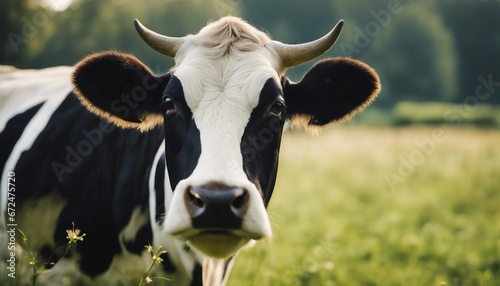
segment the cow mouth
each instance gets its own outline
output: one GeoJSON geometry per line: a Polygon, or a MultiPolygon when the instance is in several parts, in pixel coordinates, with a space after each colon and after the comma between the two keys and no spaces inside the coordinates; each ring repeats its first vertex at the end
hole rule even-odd
{"type": "Polygon", "coordinates": [[[217,258],[227,258],[234,254],[236,251],[249,242],[250,239],[237,235],[230,231],[226,230],[216,230],[206,230],[200,231],[186,238],[186,239],[191,246],[200,251],[204,254],[210,257],[217,258]]]}

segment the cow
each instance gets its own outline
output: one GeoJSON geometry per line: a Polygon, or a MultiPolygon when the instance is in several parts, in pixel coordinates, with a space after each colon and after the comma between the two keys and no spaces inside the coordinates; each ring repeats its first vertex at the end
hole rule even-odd
{"type": "Polygon", "coordinates": [[[275,186],[281,137],[286,122],[313,129],[348,119],[371,103],[381,90],[378,74],[365,63],[351,58],[338,57],[319,60],[297,84],[285,76],[287,68],[302,64],[320,56],[336,42],[343,25],[342,20],[323,37],[307,43],[287,44],[277,41],[240,18],[228,16],[209,23],[196,34],[182,37],[171,37],[152,32],[135,19],[135,26],[142,39],[155,50],[175,60],[175,64],[166,74],[156,75],[133,55],[112,51],[91,54],[72,67],[57,67],[35,70],[2,69],[0,76],[0,131],[1,208],[2,262],[9,261],[9,230],[20,229],[29,243],[23,243],[19,234],[15,240],[18,263],[28,252],[37,254],[36,267],[47,269],[36,277],[39,284],[54,285],[69,281],[85,281],[128,284],[145,274],[151,264],[151,249],[163,249],[161,266],[156,267],[158,275],[166,275],[177,285],[224,285],[236,256],[240,250],[273,235],[266,209],[275,186]],[[74,234],[76,246],[61,254],[74,234]]]}

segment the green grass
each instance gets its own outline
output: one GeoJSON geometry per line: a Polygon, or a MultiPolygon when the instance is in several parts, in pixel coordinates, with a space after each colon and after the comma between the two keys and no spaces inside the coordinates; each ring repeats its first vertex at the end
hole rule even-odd
{"type": "Polygon", "coordinates": [[[301,132],[289,132],[284,135],[277,186],[268,210],[274,227],[274,237],[271,241],[261,242],[251,249],[240,254],[235,264],[228,285],[455,285],[500,285],[500,134],[494,130],[465,128],[440,127],[432,128],[418,127],[394,129],[386,128],[375,129],[352,127],[332,127],[313,138],[301,132]],[[388,173],[400,176],[400,180],[387,180],[388,173]],[[405,169],[400,166],[405,160],[410,166],[405,169]],[[422,142],[428,142],[427,149],[422,149],[422,142]]]}
{"type": "MultiPolygon", "coordinates": [[[[260,242],[250,250],[242,251],[236,261],[228,285],[280,286],[311,285],[420,285],[451,286],[500,285],[500,132],[495,129],[456,128],[452,126],[389,128],[371,128],[352,125],[330,127],[318,136],[311,136],[299,131],[285,131],[282,144],[278,180],[273,198],[268,209],[274,230],[274,239],[260,242]]],[[[155,280],[152,285],[163,285],[165,281],[155,280]]],[[[177,285],[173,282],[166,285],[177,285]]]]}

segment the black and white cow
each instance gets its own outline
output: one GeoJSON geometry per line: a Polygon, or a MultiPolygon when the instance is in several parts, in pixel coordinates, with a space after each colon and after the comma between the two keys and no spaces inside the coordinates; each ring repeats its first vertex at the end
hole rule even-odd
{"type": "Polygon", "coordinates": [[[225,17],[207,25],[198,34],[177,38],[156,34],[135,21],[140,35],[152,48],[175,59],[175,65],[167,74],[156,76],[134,56],[113,52],[93,54],[73,67],[59,67],[40,70],[11,70],[0,73],[0,132],[1,208],[2,262],[6,261],[9,238],[5,237],[13,222],[7,213],[7,202],[12,194],[7,188],[9,177],[15,175],[15,223],[28,237],[31,250],[37,253],[39,267],[52,268],[38,278],[41,283],[60,283],[65,279],[111,280],[125,283],[144,274],[151,262],[144,245],[162,246],[169,252],[163,255],[163,274],[176,273],[174,284],[185,283],[211,285],[224,284],[233,259],[240,249],[258,240],[271,237],[271,226],[266,211],[275,183],[282,130],[286,121],[296,121],[308,127],[321,126],[349,118],[369,104],[380,91],[379,77],[368,65],[349,58],[330,58],[317,62],[298,83],[291,82],[284,74],[286,69],[318,57],[334,44],[342,28],[343,21],[322,38],[305,44],[289,45],[277,42],[239,18],[225,17]],[[87,234],[81,242],[61,259],[58,249],[67,243],[66,230],[74,227],[87,234]]]}

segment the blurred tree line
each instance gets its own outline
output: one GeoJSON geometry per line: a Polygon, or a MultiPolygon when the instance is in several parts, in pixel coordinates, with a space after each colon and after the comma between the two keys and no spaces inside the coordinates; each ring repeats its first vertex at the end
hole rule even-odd
{"type": "MultiPolygon", "coordinates": [[[[461,103],[471,96],[477,96],[477,87],[488,82],[481,92],[489,91],[492,96],[481,98],[482,103],[500,104],[500,16],[500,0],[430,0],[426,1],[396,0],[313,0],[309,1],[293,0],[153,0],[143,1],[121,0],[74,0],[65,11],[55,11],[49,7],[50,2],[59,0],[0,0],[1,7],[0,14],[0,63],[25,68],[37,68],[58,65],[72,65],[87,54],[104,50],[117,50],[134,54],[158,74],[164,72],[172,66],[173,61],[155,52],[140,39],[133,26],[133,19],[138,18],[143,24],[159,33],[175,36],[195,33],[209,21],[229,14],[241,16],[252,24],[268,32],[274,39],[289,43],[296,43],[312,40],[325,34],[340,18],[345,20],[344,30],[339,41],[327,56],[348,56],[365,61],[377,69],[382,78],[383,90],[377,104],[384,107],[390,107],[401,101],[443,101],[461,103]]],[[[297,81],[313,63],[309,63],[289,70],[288,75],[297,81]]]]}

